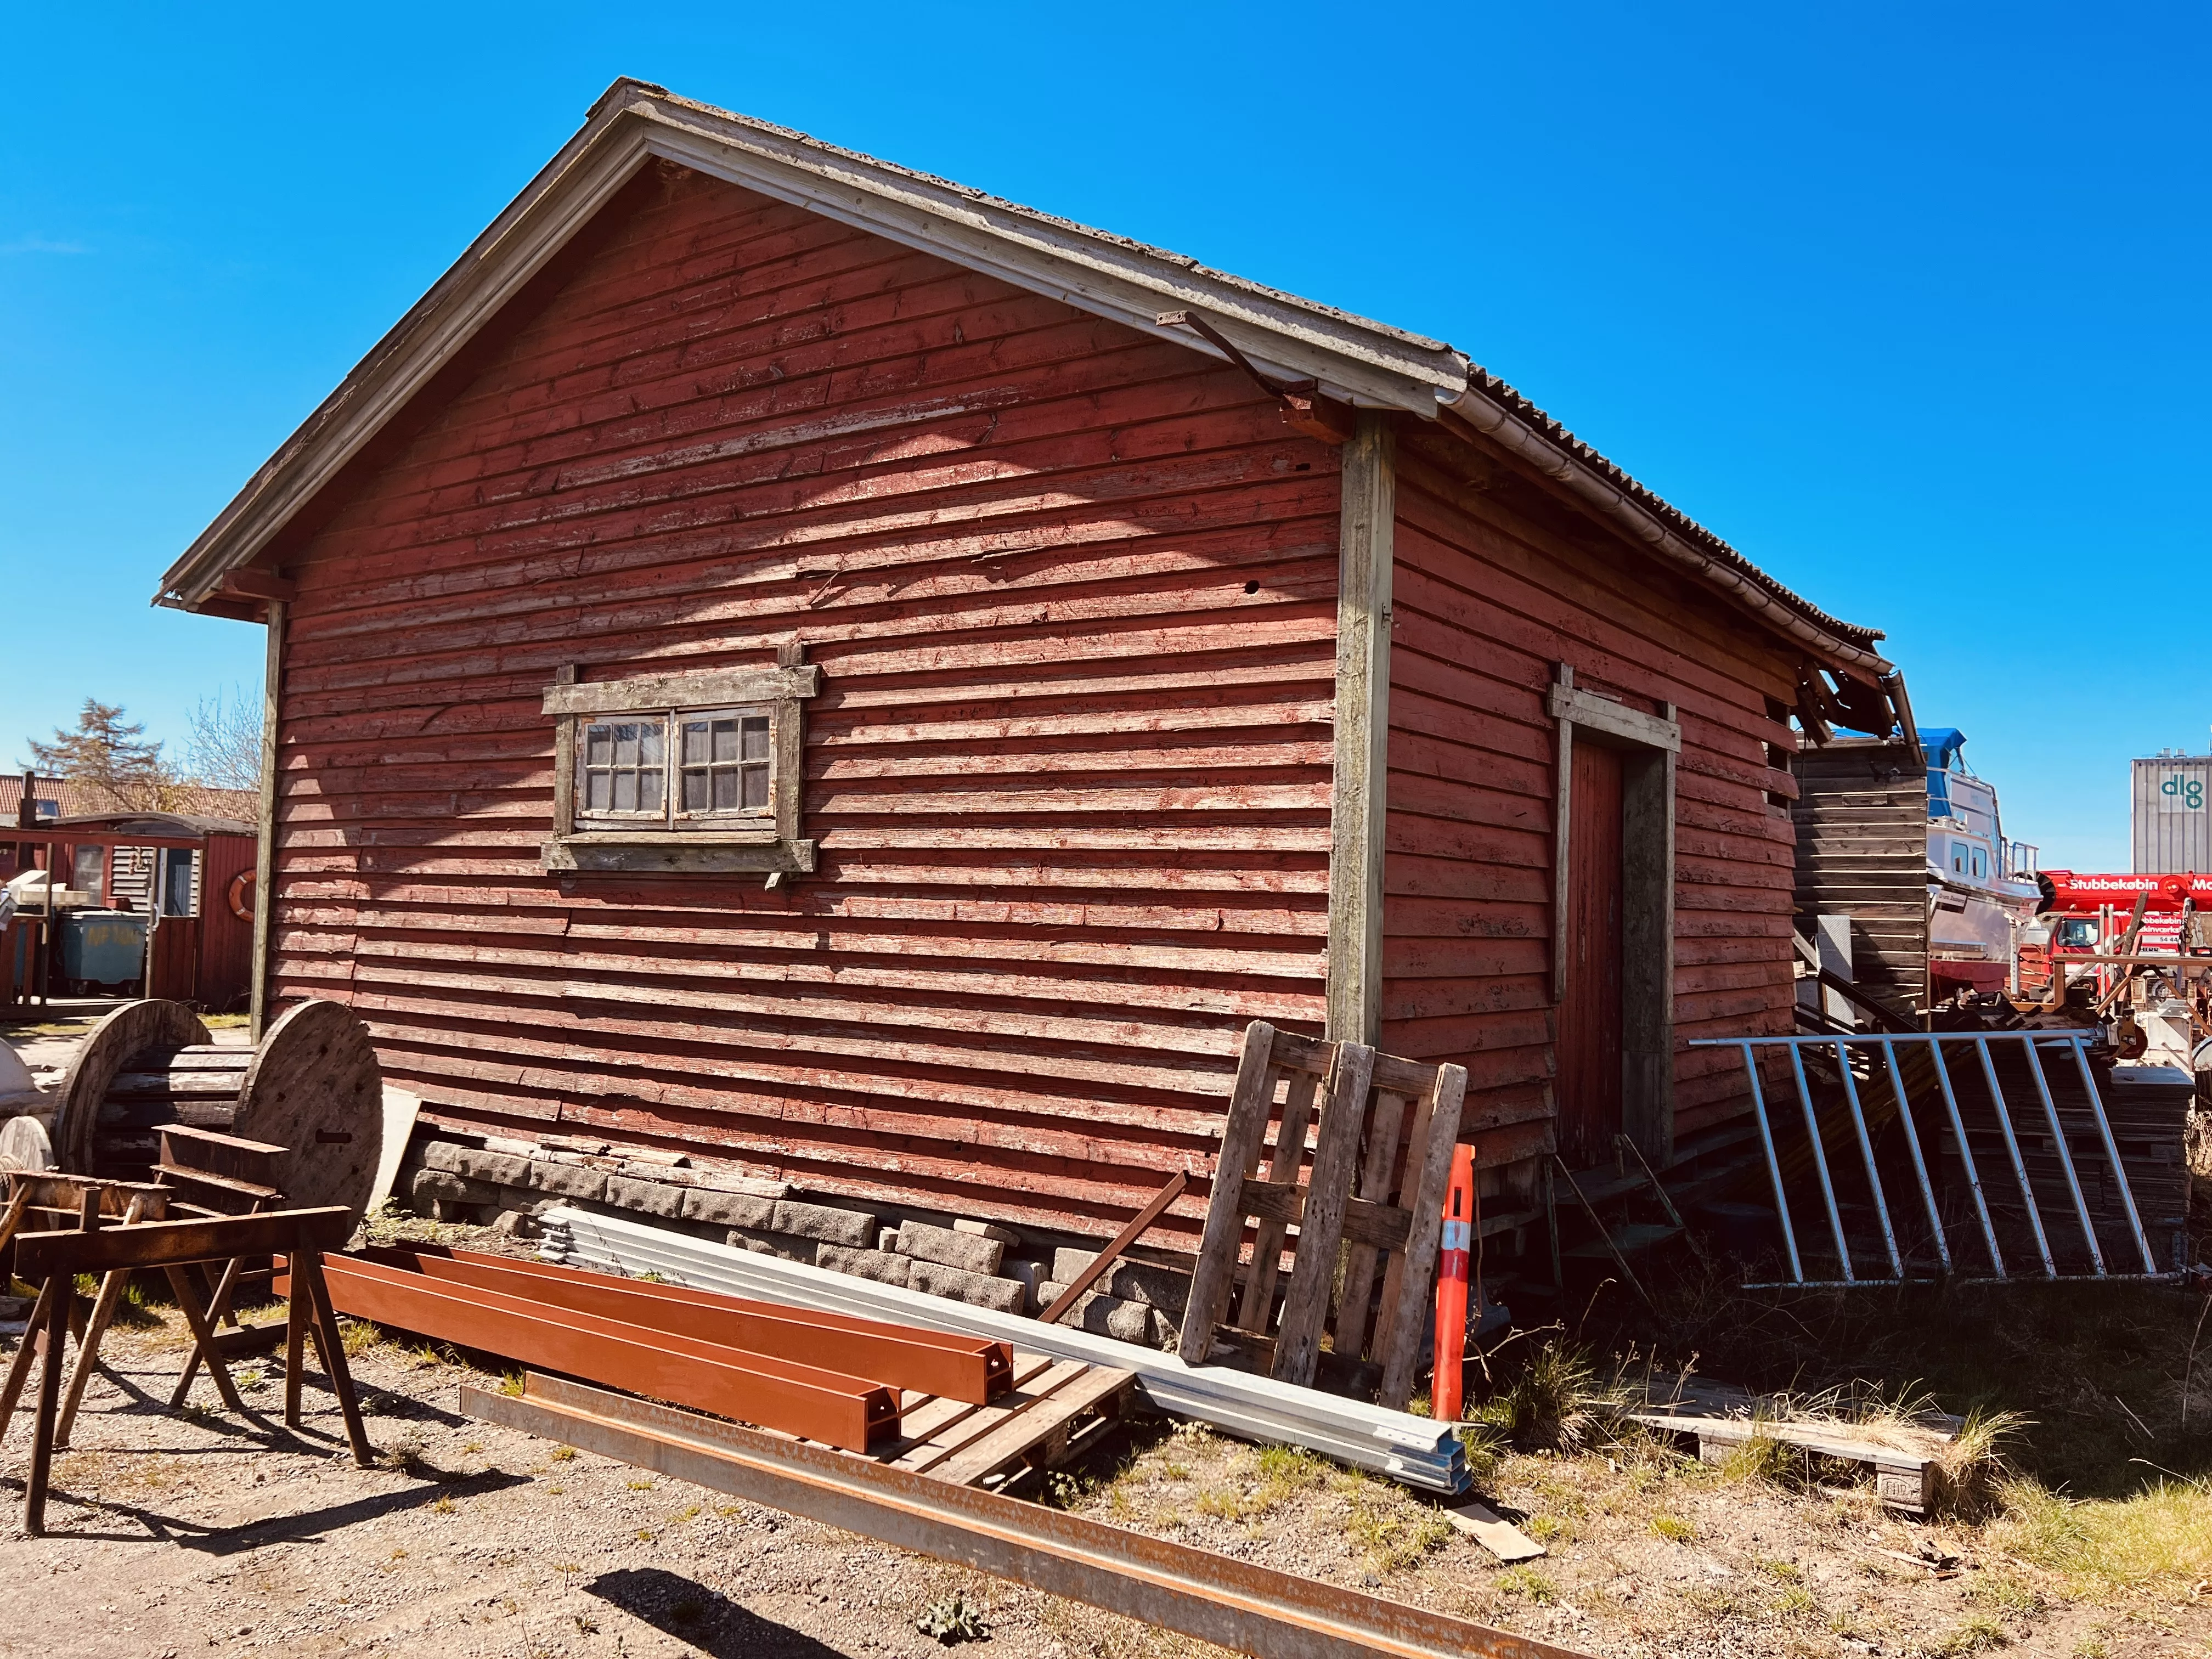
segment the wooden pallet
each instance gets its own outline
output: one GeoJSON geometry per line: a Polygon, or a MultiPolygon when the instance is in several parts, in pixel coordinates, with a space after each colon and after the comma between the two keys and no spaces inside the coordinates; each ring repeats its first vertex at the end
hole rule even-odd
{"type": "Polygon", "coordinates": [[[864,1455],[871,1461],[963,1486],[999,1486],[1022,1471],[1056,1468],[1080,1455],[1118,1423],[1136,1376],[1129,1371],[1018,1351],[1014,1362],[1014,1387],[987,1407],[909,1391],[902,1395],[901,1437],[864,1455]]]}
{"type": "Polygon", "coordinates": [[[1253,1022],[1242,1044],[1182,1330],[1180,1355],[1189,1364],[1208,1363],[1218,1345],[1284,1382],[1311,1387],[1321,1363],[1325,1328],[1336,1360],[1372,1364],[1379,1371],[1378,1403],[1402,1410],[1418,1370],[1449,1171],[1468,1076],[1462,1066],[1425,1065],[1379,1054],[1362,1043],[1320,1042],[1253,1022]],[[1256,1222],[1255,1241],[1236,1297],[1246,1223],[1256,1222]],[[1293,1261],[1279,1316],[1274,1304],[1285,1252],[1293,1261]],[[1277,1127],[1272,1151],[1266,1140],[1271,1119],[1277,1127]],[[1307,1139],[1318,1107],[1310,1164],[1307,1139]]]}
{"type": "Polygon", "coordinates": [[[1866,1465],[1874,1470],[1876,1494],[1886,1506],[1924,1514],[1934,1507],[1940,1492],[1946,1447],[1964,1424],[1958,1418],[1930,1413],[1916,1425],[1899,1426],[1877,1441],[1848,1424],[1786,1420],[1757,1415],[1765,1402],[1750,1392],[1702,1378],[1668,1376],[1647,1384],[1647,1409],[1628,1413],[1628,1419],[1645,1427],[1696,1437],[1701,1462],[1723,1465],[1736,1450],[1755,1438],[1795,1446],[1812,1455],[1866,1465]]]}

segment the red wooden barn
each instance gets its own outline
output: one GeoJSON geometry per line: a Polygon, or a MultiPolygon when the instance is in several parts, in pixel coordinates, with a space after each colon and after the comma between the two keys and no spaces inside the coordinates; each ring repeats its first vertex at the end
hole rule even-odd
{"type": "Polygon", "coordinates": [[[628,81],[286,444],[163,579],[163,604],[267,623],[275,728],[265,998],[341,998],[371,1022],[386,1067],[441,1121],[519,1133],[550,1127],[731,1159],[811,1190],[1101,1233],[1178,1167],[1206,1168],[1241,1029],[1257,1018],[1471,1068],[1469,1125],[1494,1191],[1547,1146],[1593,1164],[1624,1127],[1657,1160],[1687,1156],[1745,1109],[1739,1070],[1686,1040],[1790,1028],[1793,718],[1887,731],[1897,685],[1875,640],[1786,590],[1448,346],[1206,269],[1188,260],[628,81]]]}

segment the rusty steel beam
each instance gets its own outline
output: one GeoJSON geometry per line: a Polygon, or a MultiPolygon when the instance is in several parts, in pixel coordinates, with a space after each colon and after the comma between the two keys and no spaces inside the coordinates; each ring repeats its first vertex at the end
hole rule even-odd
{"type": "Polygon", "coordinates": [[[1073,1308],[1094,1283],[1118,1262],[1125,1251],[1148,1231],[1169,1206],[1185,1190],[1188,1176],[1178,1170],[1069,1285],[1054,1304],[1038,1316],[1042,1322],[1051,1324],[1073,1308]]]}
{"type": "Polygon", "coordinates": [[[701,1418],[694,1413],[532,1374],[519,1399],[463,1386],[459,1401],[463,1413],[725,1492],[1266,1659],[1582,1659],[1571,1651],[1417,1607],[1382,1600],[1054,1510],[701,1418]]]}
{"type": "Polygon", "coordinates": [[[357,1260],[329,1258],[324,1273],[329,1293],[337,1311],[541,1367],[856,1450],[897,1434],[900,1419],[898,1395],[877,1382],[477,1287],[431,1281],[418,1274],[357,1260]]]}
{"type": "MultiPolygon", "coordinates": [[[[454,1259],[495,1265],[521,1272],[556,1278],[572,1273],[583,1274],[637,1291],[686,1302],[705,1297],[717,1305],[769,1311],[782,1316],[803,1316],[826,1328],[867,1333],[895,1329],[907,1340],[939,1346],[955,1352],[974,1352],[976,1344],[994,1340],[892,1320],[884,1320],[724,1292],[677,1281],[636,1279],[621,1272],[602,1273],[539,1258],[498,1256],[446,1247],[434,1247],[454,1259]]],[[[996,1345],[1012,1352],[1012,1342],[1000,1341],[996,1345]]]]}
{"type": "Polygon", "coordinates": [[[335,1260],[333,1270],[363,1258],[443,1283],[472,1285],[544,1304],[870,1380],[890,1386],[982,1406],[1012,1386],[1012,1358],[1010,1345],[975,1338],[946,1337],[878,1322],[821,1319],[793,1308],[545,1264],[522,1267],[513,1259],[425,1247],[386,1247],[335,1260]]]}

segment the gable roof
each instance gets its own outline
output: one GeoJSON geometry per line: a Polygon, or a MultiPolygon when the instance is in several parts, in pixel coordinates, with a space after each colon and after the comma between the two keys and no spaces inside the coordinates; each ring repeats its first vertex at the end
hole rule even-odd
{"type": "Polygon", "coordinates": [[[215,599],[226,574],[250,562],[650,158],[666,160],[950,260],[1198,351],[1215,350],[1162,313],[1197,311],[1262,372],[1286,380],[1313,380],[1322,393],[1354,406],[1397,410],[1426,421],[1449,415],[1515,452],[1596,514],[1832,663],[1884,675],[1892,666],[1870,648],[1881,634],[1836,619],[1772,579],[1729,544],[1662,500],[1452,346],[1208,268],[1187,257],[1087,227],[624,78],[595,103],[583,127],[278,450],[166,574],[155,603],[194,610],[215,599]]]}

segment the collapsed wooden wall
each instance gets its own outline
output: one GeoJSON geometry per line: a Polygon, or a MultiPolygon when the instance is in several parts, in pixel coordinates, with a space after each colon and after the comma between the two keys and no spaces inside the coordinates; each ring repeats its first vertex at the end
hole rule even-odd
{"type": "Polygon", "coordinates": [[[1928,990],[1929,913],[1927,776],[1909,750],[1871,738],[1838,738],[1823,749],[1805,750],[1793,764],[1801,793],[1792,810],[1799,836],[1795,892],[1796,926],[1810,939],[1819,915],[1849,916],[1855,980],[1868,990],[1906,1009],[1924,1006],[1928,990]]]}
{"type": "Polygon", "coordinates": [[[1394,1053],[1470,1067],[1469,1123],[1496,1125],[1481,1157],[1491,1167],[1550,1147],[1549,1082],[1554,1072],[1551,960],[1557,730],[1545,702],[1559,662],[1574,668],[1576,684],[1650,714],[1673,702],[1682,729],[1674,797],[1674,1135],[1677,1147],[1748,1107],[1738,1058],[1686,1047],[1692,1038],[1788,1031],[1790,1023],[1791,780],[1773,763],[1796,744],[1773,701],[1790,696],[1795,658],[1728,605],[1592,532],[1460,436],[1441,430],[1401,434],[1394,595],[1382,1047],[1394,1053]]]}
{"type": "Polygon", "coordinates": [[[1212,1146],[1238,1032],[1253,1018],[1318,1033],[1322,1013],[1335,592],[1336,452],[1292,434],[1250,382],[1208,358],[734,187],[668,168],[481,368],[296,552],[279,723],[275,995],[339,997],[369,1019],[387,1071],[452,1121],[587,1133],[728,1155],[803,1185],[1101,1232],[1212,1146]],[[795,636],[826,674],[808,717],[803,832],[821,842],[820,874],[774,892],[749,878],[549,877],[538,857],[551,817],[553,730],[539,696],[563,663],[586,677],[763,663],[795,636]]]}

